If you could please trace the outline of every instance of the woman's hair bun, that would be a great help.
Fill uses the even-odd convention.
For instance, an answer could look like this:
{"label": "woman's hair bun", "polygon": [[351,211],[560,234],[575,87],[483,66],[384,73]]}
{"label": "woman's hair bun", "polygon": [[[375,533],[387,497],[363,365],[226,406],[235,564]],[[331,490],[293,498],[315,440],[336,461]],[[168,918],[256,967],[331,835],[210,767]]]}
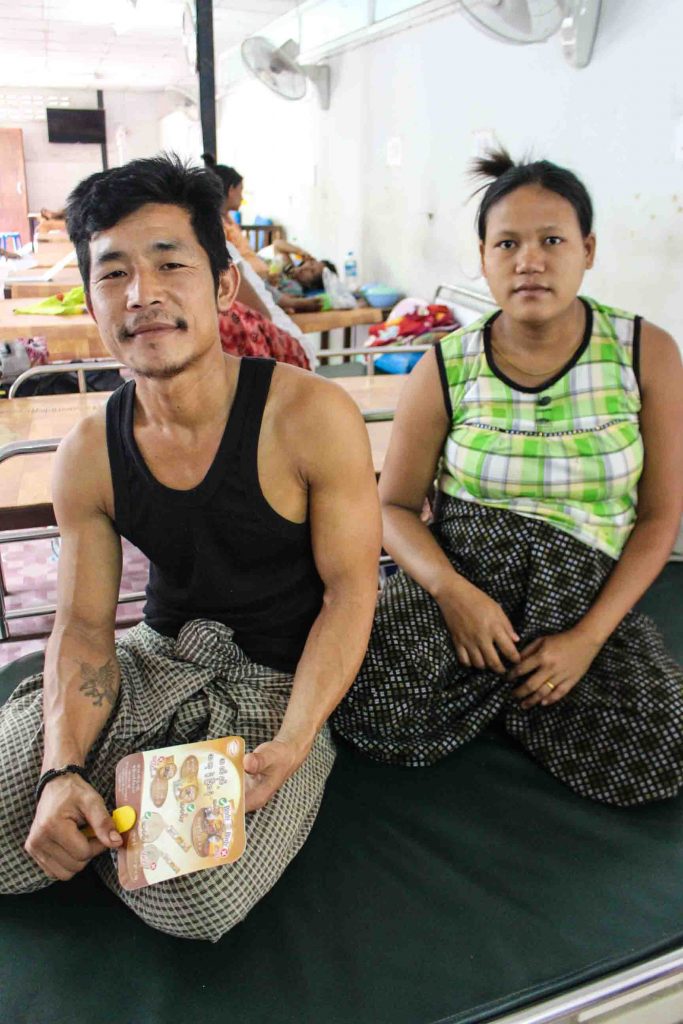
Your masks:
{"label": "woman's hair bun", "polygon": [[499,144],[471,162],[470,172],[473,177],[487,179],[475,189],[474,195],[483,192],[476,219],[480,241],[485,241],[487,220],[490,209],[507,195],[520,187],[533,185],[554,193],[569,201],[574,208],[584,239],[592,232],[593,212],[591,199],[584,185],[572,171],[545,160],[530,161],[524,157],[520,163],[514,162],[505,148]]}
{"label": "woman's hair bun", "polygon": [[497,179],[516,166],[509,153],[502,147],[492,150],[480,157],[475,158],[471,164],[471,174],[475,177],[481,177]]}
{"label": "woman's hair bun", "polygon": [[206,152],[201,155],[201,157],[205,164],[209,168],[215,168],[216,164],[216,159],[214,155],[208,152]]}

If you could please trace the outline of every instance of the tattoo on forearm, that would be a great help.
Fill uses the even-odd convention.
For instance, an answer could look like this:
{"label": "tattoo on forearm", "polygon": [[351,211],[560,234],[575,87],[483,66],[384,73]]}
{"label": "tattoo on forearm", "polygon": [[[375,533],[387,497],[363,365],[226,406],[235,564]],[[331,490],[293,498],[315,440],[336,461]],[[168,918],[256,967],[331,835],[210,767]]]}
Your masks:
{"label": "tattoo on forearm", "polygon": [[83,662],[80,663],[80,673],[83,681],[79,689],[85,696],[91,698],[94,706],[101,707],[105,701],[113,707],[118,693],[117,667],[115,659],[112,659],[99,668]]}

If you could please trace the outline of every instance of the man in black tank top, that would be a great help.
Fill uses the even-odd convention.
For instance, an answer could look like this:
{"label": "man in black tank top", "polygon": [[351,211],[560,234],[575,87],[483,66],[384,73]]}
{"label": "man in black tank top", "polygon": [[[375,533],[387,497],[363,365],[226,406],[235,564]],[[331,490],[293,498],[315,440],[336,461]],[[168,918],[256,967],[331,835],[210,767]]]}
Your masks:
{"label": "man in black tank top", "polygon": [[[379,510],[367,433],[357,408],[338,387],[297,368],[222,354],[217,313],[228,308],[240,281],[226,251],[220,218],[221,185],[208,171],[184,167],[176,158],[158,157],[91,176],[69,198],[67,220],[85,286],[88,307],[112,356],[127,364],[134,378],[110,398],[106,412],[83,420],[59,446],[53,501],[62,536],[57,616],[47,649],[45,675],[27,681],[0,714],[0,759],[5,819],[15,823],[0,835],[0,892],[26,892],[75,875],[92,859],[98,873],[144,920],[172,934],[217,940],[269,889],[309,833],[335,755],[326,720],[352,683],[365,651],[374,612],[380,535]],[[240,860],[217,871],[200,872],[135,892],[134,902],[119,885],[110,854],[121,842],[106,808],[113,806],[114,769],[121,756],[135,751],[232,733],[245,736],[247,848]],[[151,566],[144,621],[114,645],[114,622],[121,572],[121,535],[149,555]],[[95,834],[88,840],[79,829],[87,823]],[[38,806],[31,796],[40,778]]]}

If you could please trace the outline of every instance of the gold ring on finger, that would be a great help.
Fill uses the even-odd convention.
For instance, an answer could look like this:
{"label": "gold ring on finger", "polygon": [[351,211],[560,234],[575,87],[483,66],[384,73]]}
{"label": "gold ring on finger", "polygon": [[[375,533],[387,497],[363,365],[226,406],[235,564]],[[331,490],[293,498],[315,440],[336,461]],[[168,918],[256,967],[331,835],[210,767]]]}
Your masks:
{"label": "gold ring on finger", "polygon": [[555,688],[555,684],[549,680],[545,681],[545,685],[549,687],[552,692]]}

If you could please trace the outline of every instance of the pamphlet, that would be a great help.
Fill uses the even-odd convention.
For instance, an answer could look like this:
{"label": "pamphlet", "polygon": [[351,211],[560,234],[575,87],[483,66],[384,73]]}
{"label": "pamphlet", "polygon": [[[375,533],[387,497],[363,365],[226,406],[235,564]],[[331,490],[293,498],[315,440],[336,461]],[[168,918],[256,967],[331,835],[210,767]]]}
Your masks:
{"label": "pamphlet", "polygon": [[116,768],[116,802],[119,807],[129,805],[136,811],[136,823],[123,837],[123,844],[117,855],[119,878],[124,889],[132,890],[196,871],[228,864],[238,859],[245,849],[243,741],[241,737],[232,736],[131,754],[121,759]]}

